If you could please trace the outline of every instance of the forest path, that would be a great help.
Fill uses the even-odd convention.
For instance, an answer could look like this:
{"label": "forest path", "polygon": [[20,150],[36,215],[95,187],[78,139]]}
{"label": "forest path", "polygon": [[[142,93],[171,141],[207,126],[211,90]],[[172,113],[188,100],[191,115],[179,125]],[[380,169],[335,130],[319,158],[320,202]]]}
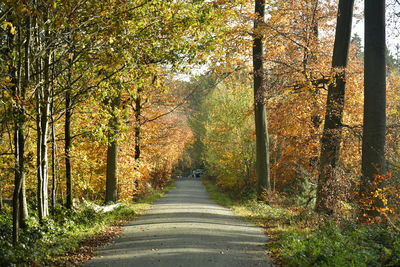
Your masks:
{"label": "forest path", "polygon": [[267,240],[261,229],[247,223],[227,209],[209,200],[207,192],[199,179],[184,179],[176,182],[176,188],[170,191],[167,196],[156,202],[148,213],[131,222],[125,226],[122,235],[112,244],[98,250],[97,256],[83,266],[136,266],[144,267],[148,266],[177,267],[202,267],[215,266],[222,267],[271,266],[271,262],[264,250],[263,246]]}

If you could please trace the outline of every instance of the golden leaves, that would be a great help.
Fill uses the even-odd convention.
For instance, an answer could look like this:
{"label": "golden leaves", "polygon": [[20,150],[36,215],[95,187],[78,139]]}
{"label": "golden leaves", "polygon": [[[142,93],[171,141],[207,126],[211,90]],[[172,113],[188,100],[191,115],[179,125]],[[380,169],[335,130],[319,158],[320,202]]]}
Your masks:
{"label": "golden leaves", "polygon": [[8,29],[9,33],[13,35],[15,35],[16,31],[14,26],[11,22],[5,21],[3,21],[2,24],[3,29],[6,30]]}

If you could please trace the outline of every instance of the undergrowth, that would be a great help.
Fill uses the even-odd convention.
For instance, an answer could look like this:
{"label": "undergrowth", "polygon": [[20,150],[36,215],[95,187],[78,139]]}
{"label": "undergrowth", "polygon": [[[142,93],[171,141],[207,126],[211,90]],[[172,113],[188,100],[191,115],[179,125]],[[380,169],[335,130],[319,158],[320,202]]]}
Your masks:
{"label": "undergrowth", "polygon": [[0,266],[13,266],[16,264],[24,266],[44,266],[51,265],[56,266],[61,265],[65,257],[58,257],[70,252],[74,252],[82,241],[93,237],[105,231],[106,227],[121,221],[129,220],[142,213],[149,208],[152,203],[162,197],[166,191],[170,190],[173,186],[171,185],[162,191],[158,190],[154,190],[146,196],[141,198],[138,203],[128,205],[124,204],[120,206],[112,211],[104,213],[98,213],[90,206],[72,210],[66,210],[65,208],[59,207],[53,216],[46,218],[44,222],[40,224],[36,216],[31,216],[27,222],[27,228],[20,233],[20,242],[15,246],[12,245],[12,223],[11,208],[3,209],[0,213]]}
{"label": "undergrowth", "polygon": [[346,220],[333,219],[314,213],[311,209],[301,208],[293,206],[277,206],[258,202],[253,198],[236,198],[221,190],[210,181],[204,179],[203,181],[212,200],[231,209],[237,214],[264,228],[270,239],[266,246],[272,257],[283,266],[330,266],[352,266],[356,267],[371,266],[400,266],[400,233],[386,225],[362,225]]}

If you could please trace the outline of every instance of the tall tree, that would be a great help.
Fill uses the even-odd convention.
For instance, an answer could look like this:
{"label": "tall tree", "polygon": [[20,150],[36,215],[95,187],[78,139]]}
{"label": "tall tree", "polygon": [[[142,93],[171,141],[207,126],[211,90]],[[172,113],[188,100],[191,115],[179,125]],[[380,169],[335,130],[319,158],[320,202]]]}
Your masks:
{"label": "tall tree", "polygon": [[[58,166],[57,155],[56,133],[55,116],[55,97],[54,86],[52,86],[51,95],[50,115],[51,127],[51,140],[52,145],[51,154],[51,175],[52,173],[51,182],[51,206],[52,214],[54,214],[56,209],[57,197],[57,179],[58,181],[57,173],[58,169],[57,164]],[[54,52],[52,58],[54,59]],[[52,72],[54,75],[54,68]],[[52,77],[53,81],[54,77]]]}
{"label": "tall tree", "polygon": [[[20,171],[20,142],[19,143],[20,131],[19,127],[20,125],[18,117],[20,113],[19,108],[15,108],[14,112],[16,116],[14,124],[14,153],[15,159],[14,172],[15,176],[14,181],[13,204],[13,242],[15,245],[18,241],[19,234],[20,216],[20,198],[19,198],[22,186],[22,177]],[[17,59],[13,54],[17,52],[15,48],[18,46],[18,52],[20,52],[21,43],[15,41],[15,35],[16,31],[14,26],[10,21],[7,27],[7,51],[9,58],[8,74],[10,79],[11,83],[10,89],[14,99],[18,99],[19,96],[21,68],[21,58]],[[20,32],[18,29],[18,39],[20,39]]]}
{"label": "tall tree", "polygon": [[[19,138],[18,136],[19,148],[19,173],[21,181],[20,202],[20,208],[21,226],[25,228],[25,221],[28,217],[28,209],[26,195],[26,180],[25,173],[26,175],[25,164],[25,142],[26,138],[25,134],[26,120],[27,120],[25,107],[26,103],[26,95],[30,80],[30,49],[31,41],[30,43],[31,35],[31,16],[28,14],[25,21],[25,29],[24,52],[24,62],[23,71],[24,75],[22,79],[21,86],[19,93],[19,97],[21,101],[19,105],[18,122],[18,129]],[[22,33],[22,29],[21,31],[20,36]]]}
{"label": "tall tree", "polygon": [[65,138],[64,142],[65,160],[65,165],[66,187],[66,205],[67,209],[72,209],[73,207],[72,177],[71,154],[71,129],[72,107],[71,97],[72,77],[72,58],[68,59],[67,87],[65,91],[65,113],[64,134]]}
{"label": "tall tree", "polygon": [[26,200],[25,189],[25,125],[26,117],[25,110],[26,90],[29,80],[29,56],[30,34],[30,18],[27,16],[25,25],[21,25],[24,18],[15,13],[15,26],[10,22],[7,27],[7,51],[9,54],[9,64],[8,68],[10,77],[12,82],[11,91],[15,103],[13,112],[14,118],[14,142],[15,170],[14,168],[15,177],[13,199],[13,241],[15,245],[18,241],[19,227],[25,227],[25,221],[28,216],[28,212]]}
{"label": "tall tree", "polygon": [[317,192],[316,210],[320,212],[332,213],[335,205],[336,198],[334,190],[336,181],[336,168],[338,163],[340,151],[340,147],[342,136],[342,125],[346,83],[345,70],[348,60],[348,54],[350,43],[354,0],[340,0],[337,15],[337,23],[335,36],[334,49],[332,59],[332,66],[334,74],[334,81],[329,85],[323,134],[321,141],[320,169]]}
{"label": "tall tree", "polygon": [[[385,0],[365,0],[365,38],[364,71],[364,118],[362,144],[362,176],[360,188],[360,194],[363,199],[373,199],[374,205],[380,205],[379,202],[371,193],[375,188],[376,176],[385,172],[385,158],[384,154],[386,130],[386,49],[385,16]],[[379,214],[372,208],[365,207],[361,214],[366,214],[374,217]]]}
{"label": "tall tree", "polygon": [[38,207],[38,211],[40,222],[45,217],[49,215],[48,202],[48,162],[48,138],[49,126],[50,104],[50,63],[51,57],[50,46],[51,42],[50,37],[50,26],[48,22],[49,16],[49,6],[45,3],[39,1],[37,6],[38,10],[42,10],[40,18],[39,15],[36,22],[37,26],[43,26],[43,30],[36,26],[36,44],[39,49],[39,57],[37,61],[37,78],[36,80],[38,87],[36,94],[37,108],[37,178],[38,182],[37,187]]}
{"label": "tall tree", "polygon": [[254,86],[254,101],[255,115],[256,137],[256,169],[258,184],[257,192],[260,199],[264,192],[270,190],[269,154],[269,148],[268,133],[265,100],[264,68],[263,63],[264,59],[263,46],[263,36],[261,28],[264,22],[265,12],[265,0],[255,0],[255,12],[258,17],[254,20],[253,47],[253,64]]}

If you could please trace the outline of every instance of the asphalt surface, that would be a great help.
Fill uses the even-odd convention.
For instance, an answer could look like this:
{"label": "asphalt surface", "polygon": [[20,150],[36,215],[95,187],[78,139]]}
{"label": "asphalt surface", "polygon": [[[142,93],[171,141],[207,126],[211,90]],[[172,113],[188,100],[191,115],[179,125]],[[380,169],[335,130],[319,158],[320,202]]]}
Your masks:
{"label": "asphalt surface", "polygon": [[229,210],[211,201],[201,182],[197,179],[185,179],[176,182],[176,187],[167,196],[156,202],[148,213],[131,222],[125,226],[122,235],[112,244],[98,250],[96,257],[83,266],[89,267],[96,266],[131,266],[144,267],[149,266],[172,267],[201,267],[216,266],[220,267],[272,266],[270,260],[265,252],[263,247],[267,240],[261,229],[251,225],[235,215]]}

